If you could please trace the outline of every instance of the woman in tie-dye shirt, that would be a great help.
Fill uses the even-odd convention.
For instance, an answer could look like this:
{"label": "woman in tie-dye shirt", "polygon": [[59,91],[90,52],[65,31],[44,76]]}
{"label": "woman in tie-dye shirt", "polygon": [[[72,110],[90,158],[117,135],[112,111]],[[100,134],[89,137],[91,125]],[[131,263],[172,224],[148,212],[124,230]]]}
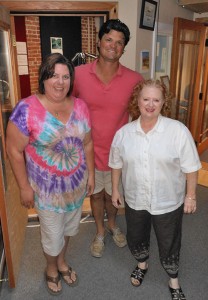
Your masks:
{"label": "woman in tie-dye shirt", "polygon": [[41,231],[41,240],[47,263],[45,275],[47,290],[53,294],[60,294],[62,289],[60,275],[68,285],[77,285],[78,277],[65,260],[65,254],[70,237],[77,233],[81,214],[81,206],[86,195],[91,195],[94,188],[94,167],[93,146],[91,136],[91,127],[88,108],[82,100],[71,96],[74,78],[74,67],[63,55],[56,53],[47,56],[40,67],[39,72],[39,94],[31,96],[20,101],[13,110],[7,129],[7,151],[15,175],[20,188],[21,204],[27,208],[35,206],[39,216]]}

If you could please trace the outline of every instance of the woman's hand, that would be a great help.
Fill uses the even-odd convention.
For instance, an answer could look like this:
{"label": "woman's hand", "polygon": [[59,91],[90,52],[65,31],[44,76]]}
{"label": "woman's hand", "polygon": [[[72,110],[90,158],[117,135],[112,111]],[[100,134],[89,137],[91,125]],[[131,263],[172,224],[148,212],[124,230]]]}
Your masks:
{"label": "woman's hand", "polygon": [[194,213],[195,213],[196,209],[196,198],[194,197],[190,197],[186,196],[184,202],[184,213],[189,213],[187,214]]}
{"label": "woman's hand", "polygon": [[189,213],[187,214],[194,213],[195,213],[196,209],[196,189],[198,177],[198,172],[196,171],[197,172],[188,173],[186,174],[187,182],[187,189],[185,198],[184,203],[184,213]]}
{"label": "woman's hand", "polygon": [[95,177],[94,158],[94,152],[93,143],[91,135],[91,131],[87,133],[86,134],[84,140],[84,147],[86,158],[86,162],[88,170],[89,176],[88,174],[87,189],[87,196],[89,196],[93,194],[95,183]]}
{"label": "woman's hand", "polygon": [[87,185],[87,196],[91,196],[93,193],[95,185],[94,173],[91,175],[89,175]]}
{"label": "woman's hand", "polygon": [[121,175],[122,171],[121,167],[120,169],[113,169],[112,167],[112,202],[113,206],[117,208],[122,204],[122,200],[119,192],[119,182]]}
{"label": "woman's hand", "polygon": [[121,197],[119,192],[117,191],[113,191],[112,194],[112,203],[114,207],[119,208],[119,207],[122,203]]}
{"label": "woman's hand", "polygon": [[30,185],[28,185],[28,186],[24,188],[20,188],[20,198],[21,200],[20,199],[22,206],[23,206],[28,209],[34,207],[34,192]]}

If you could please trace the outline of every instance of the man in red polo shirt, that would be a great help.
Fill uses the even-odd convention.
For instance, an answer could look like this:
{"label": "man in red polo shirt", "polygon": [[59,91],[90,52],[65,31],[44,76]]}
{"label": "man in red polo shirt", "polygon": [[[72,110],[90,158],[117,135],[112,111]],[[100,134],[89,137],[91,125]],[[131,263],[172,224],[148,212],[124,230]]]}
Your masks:
{"label": "man in red polo shirt", "polygon": [[[112,205],[111,196],[112,192],[111,181],[111,171],[108,165],[108,161],[110,148],[115,132],[121,127],[128,122],[128,113],[127,108],[130,96],[134,87],[139,81],[143,79],[140,74],[121,65],[119,61],[130,38],[130,33],[128,27],[119,20],[111,19],[104,23],[100,28],[98,45],[99,53],[99,57],[94,62],[76,67],[75,72],[75,78],[73,94],[86,102],[90,110],[92,125],[92,135],[94,143],[95,159],[95,188],[94,193],[90,199],[92,211],[95,221],[97,231],[94,239],[91,245],[91,254],[95,257],[101,257],[103,253],[105,245],[104,240],[105,234],[105,230],[111,234],[115,243],[119,247],[123,247],[127,244],[125,236],[116,224],[117,209]],[[107,214],[108,223],[105,229],[104,222],[105,210]]]}

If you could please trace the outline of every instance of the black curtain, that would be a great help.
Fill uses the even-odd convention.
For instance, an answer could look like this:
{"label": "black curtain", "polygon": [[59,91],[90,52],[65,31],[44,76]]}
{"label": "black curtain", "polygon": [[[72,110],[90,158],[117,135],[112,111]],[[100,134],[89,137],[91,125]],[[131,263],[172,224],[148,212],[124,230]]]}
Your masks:
{"label": "black curtain", "polygon": [[52,17],[54,16],[45,17],[45,16],[40,18],[40,26],[41,46],[42,58],[44,58],[47,54],[51,53],[51,37],[58,38],[59,42],[61,37],[62,39],[63,55],[70,59],[74,57],[77,52],[82,52],[82,48],[81,25],[81,17],[62,16],[58,16]]}

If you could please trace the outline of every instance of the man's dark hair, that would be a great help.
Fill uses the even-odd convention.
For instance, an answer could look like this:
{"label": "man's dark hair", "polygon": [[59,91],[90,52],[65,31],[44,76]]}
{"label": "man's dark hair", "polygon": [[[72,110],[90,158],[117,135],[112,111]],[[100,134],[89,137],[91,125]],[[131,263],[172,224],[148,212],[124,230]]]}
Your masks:
{"label": "man's dark hair", "polygon": [[107,20],[101,27],[99,31],[98,36],[100,40],[102,39],[103,35],[110,32],[110,30],[114,30],[120,32],[122,32],[124,34],[125,42],[125,47],[128,43],[130,38],[130,33],[129,29],[126,24],[125,24],[118,19],[109,19],[111,20]]}
{"label": "man's dark hair", "polygon": [[39,84],[39,90],[40,94],[45,94],[44,81],[48,79],[53,77],[56,63],[57,64],[62,64],[67,66],[69,71],[70,77],[70,88],[67,94],[67,96],[70,96],[72,92],[73,88],[74,78],[74,68],[73,63],[60,53],[54,53],[46,56],[42,62],[42,63],[39,68],[39,80],[38,78]]}

